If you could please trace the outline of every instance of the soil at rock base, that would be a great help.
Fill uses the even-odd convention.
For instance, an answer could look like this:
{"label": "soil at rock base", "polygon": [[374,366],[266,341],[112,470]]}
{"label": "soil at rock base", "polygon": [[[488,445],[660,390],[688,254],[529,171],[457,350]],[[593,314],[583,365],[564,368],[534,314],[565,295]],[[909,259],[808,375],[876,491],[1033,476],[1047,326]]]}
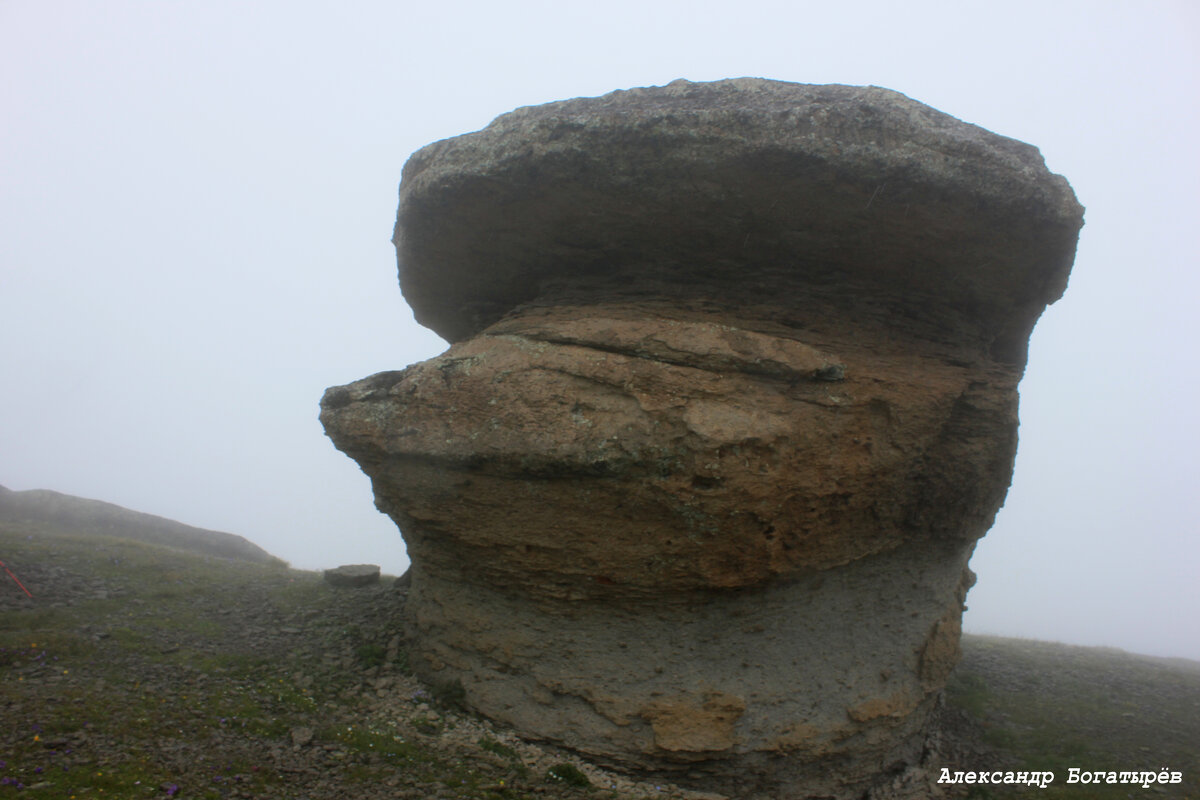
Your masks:
{"label": "soil at rock base", "polygon": [[[455,686],[423,686],[409,674],[402,630],[405,592],[389,579],[371,587],[332,588],[316,573],[196,555],[116,538],[60,534],[35,525],[0,524],[0,557],[34,596],[29,598],[0,570],[0,794],[34,798],[275,798],[295,800],[430,798],[720,798],[642,781],[599,768],[553,748],[526,743],[461,709]],[[1135,656],[1118,651],[1006,639],[966,637],[962,664],[952,679],[925,765],[901,775],[873,797],[1200,797],[1200,663]],[[1057,781],[1044,790],[937,784],[941,768],[953,770],[1053,769]],[[1087,770],[1170,770],[1183,772],[1183,784],[1151,787],[1065,785],[1071,766]]]}

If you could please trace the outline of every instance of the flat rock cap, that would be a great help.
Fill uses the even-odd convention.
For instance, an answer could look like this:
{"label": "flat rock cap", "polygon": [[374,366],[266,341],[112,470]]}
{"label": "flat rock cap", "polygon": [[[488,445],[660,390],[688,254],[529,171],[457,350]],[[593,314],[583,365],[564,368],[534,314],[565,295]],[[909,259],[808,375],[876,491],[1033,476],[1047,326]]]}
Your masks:
{"label": "flat rock cap", "polygon": [[483,130],[434,143],[415,153],[404,167],[395,235],[402,289],[418,321],[452,342],[471,337],[516,307],[575,285],[602,301],[606,293],[669,295],[676,288],[730,302],[785,306],[812,291],[858,293],[971,318],[1000,338],[1026,339],[1037,316],[1064,291],[1084,213],[1065,179],[1047,170],[1037,148],[975,127],[886,88],[814,85],[744,78],[710,83],[683,82],[519,109],[498,118]]}

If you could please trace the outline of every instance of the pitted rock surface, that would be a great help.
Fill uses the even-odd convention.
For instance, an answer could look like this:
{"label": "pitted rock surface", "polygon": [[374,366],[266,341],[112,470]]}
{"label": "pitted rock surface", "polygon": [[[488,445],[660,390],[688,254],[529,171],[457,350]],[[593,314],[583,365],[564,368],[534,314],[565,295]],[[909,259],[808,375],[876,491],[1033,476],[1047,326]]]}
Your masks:
{"label": "pitted rock surface", "polygon": [[1047,172],[1035,148],[970,126],[886,89],[740,80],[642,89],[518,110],[479,132],[425,147],[405,167],[396,233],[402,287],[419,320],[455,343],[438,358],[327,391],[321,416],[329,436],[372,477],[378,507],[398,522],[413,562],[409,604],[414,668],[430,682],[461,681],[468,705],[530,737],[554,741],[611,764],[742,797],[856,796],[919,755],[923,726],[956,659],[970,554],[1005,498],[1016,448],[1017,394],[1029,332],[1042,310],[1064,290],[1083,213],[1064,179]]}

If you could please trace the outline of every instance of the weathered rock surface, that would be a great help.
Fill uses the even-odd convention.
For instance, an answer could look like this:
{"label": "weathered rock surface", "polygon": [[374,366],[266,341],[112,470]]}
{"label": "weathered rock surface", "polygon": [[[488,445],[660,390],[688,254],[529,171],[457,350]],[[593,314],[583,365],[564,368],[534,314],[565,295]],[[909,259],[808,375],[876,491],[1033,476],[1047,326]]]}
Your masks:
{"label": "weathered rock surface", "polygon": [[1064,179],[1047,172],[1036,149],[970,126],[886,89],[741,80],[634,90],[512,112],[482,131],[425,147],[405,167],[396,235],[402,287],[419,320],[455,343],[440,357],[326,392],[321,416],[329,435],[373,480],[377,503],[402,529],[413,564],[409,602],[417,672],[434,682],[461,681],[469,705],[527,735],[574,747],[592,757],[746,797],[851,796],[919,755],[922,727],[957,656],[962,603],[973,578],[966,561],[1005,498],[1016,447],[1017,393],[1029,333],[1044,307],[1064,290],[1083,213]]}

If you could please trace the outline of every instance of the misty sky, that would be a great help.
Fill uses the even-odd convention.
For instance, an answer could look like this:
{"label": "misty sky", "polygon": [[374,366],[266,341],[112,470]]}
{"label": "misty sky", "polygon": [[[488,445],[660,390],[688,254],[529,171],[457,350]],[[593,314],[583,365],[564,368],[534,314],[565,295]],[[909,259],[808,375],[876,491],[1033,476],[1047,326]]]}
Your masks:
{"label": "misty sky", "polygon": [[391,234],[401,167],[410,153],[431,141],[475,130],[514,107],[672,81],[754,76],[809,83],[873,84],[892,88],[969,122],[1039,146],[1051,170],[1066,175],[1088,212],[1069,289],[1036,329],[1021,394],[1021,444],[1009,500],[971,562],[980,579],[969,595],[965,629],[1200,658],[1199,370],[1200,6],[1193,2],[759,2],[340,2],[200,0],[0,0],[0,483],[12,489],[50,488],[245,536],[302,569],[370,561],[397,575],[408,563],[395,525],[374,510],[368,480],[324,435],[316,416],[323,389],[434,356],[446,343],[414,323],[397,285]]}

